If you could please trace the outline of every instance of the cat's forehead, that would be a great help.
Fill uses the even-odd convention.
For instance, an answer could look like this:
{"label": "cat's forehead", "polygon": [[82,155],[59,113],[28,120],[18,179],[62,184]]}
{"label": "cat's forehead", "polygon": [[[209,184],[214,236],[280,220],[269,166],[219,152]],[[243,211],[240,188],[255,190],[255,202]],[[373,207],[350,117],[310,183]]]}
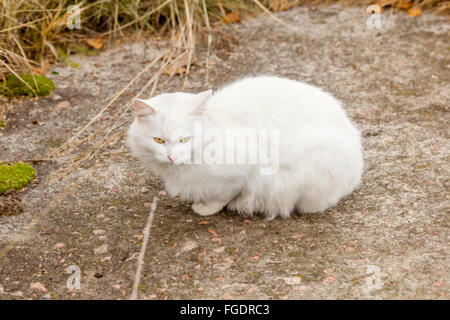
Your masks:
{"label": "cat's forehead", "polygon": [[156,120],[153,124],[153,130],[158,136],[170,141],[171,140],[176,140],[182,137],[189,135],[190,133],[191,122],[183,117],[173,117],[164,114],[160,114],[155,120]]}
{"label": "cat's forehead", "polygon": [[192,125],[192,119],[187,115],[183,112],[176,111],[172,108],[168,108],[163,111],[159,111],[154,115],[148,118],[148,119],[145,123],[147,130],[151,131],[154,134],[165,139],[169,139],[177,132],[181,130],[188,130]]}
{"label": "cat's forehead", "polygon": [[181,92],[177,92],[173,93],[167,93],[161,94],[150,99],[149,98],[149,103],[155,107],[160,109],[160,111],[182,108],[190,105],[192,98],[192,94]]}
{"label": "cat's forehead", "polygon": [[179,92],[175,93],[167,93],[158,95],[147,100],[147,104],[156,110],[156,114],[147,117],[145,122],[142,122],[146,129],[145,130],[152,132],[152,134],[165,139],[168,139],[176,133],[181,130],[189,129],[192,125],[192,117],[190,113],[192,109],[192,98],[194,95],[188,93]]}

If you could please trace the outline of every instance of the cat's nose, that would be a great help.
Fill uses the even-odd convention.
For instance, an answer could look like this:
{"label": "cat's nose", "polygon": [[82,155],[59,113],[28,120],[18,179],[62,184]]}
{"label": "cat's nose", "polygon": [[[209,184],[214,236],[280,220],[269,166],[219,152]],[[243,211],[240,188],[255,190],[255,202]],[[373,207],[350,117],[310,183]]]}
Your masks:
{"label": "cat's nose", "polygon": [[176,159],[177,158],[170,155],[167,156],[167,157],[173,164],[174,162]]}

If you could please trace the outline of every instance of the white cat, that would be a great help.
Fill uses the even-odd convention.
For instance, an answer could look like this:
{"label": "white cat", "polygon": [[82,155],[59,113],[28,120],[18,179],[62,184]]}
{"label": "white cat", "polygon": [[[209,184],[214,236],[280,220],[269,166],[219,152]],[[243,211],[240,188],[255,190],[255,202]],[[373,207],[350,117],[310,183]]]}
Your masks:
{"label": "white cat", "polygon": [[[136,117],[129,130],[127,143],[135,157],[139,158],[154,174],[162,178],[171,196],[178,196],[183,200],[193,202],[192,209],[199,215],[206,216],[219,212],[225,207],[246,216],[261,214],[270,220],[278,216],[286,218],[294,211],[311,213],[323,211],[335,205],[343,197],[351,193],[360,183],[363,165],[360,133],[350,121],[338,100],[320,89],[297,81],[269,76],[260,76],[240,80],[226,86],[216,92],[206,91],[198,94],[180,93],[162,94],[147,100],[135,100],[134,105]],[[243,163],[220,161],[220,155],[214,158],[229,133],[249,132],[249,130],[258,133],[267,132],[274,133],[269,146],[262,147],[268,140],[261,139],[253,140],[245,138],[248,153]],[[262,155],[256,163],[248,159],[255,152],[255,143],[258,149],[270,150],[271,156],[264,164]],[[234,155],[238,152],[225,142],[224,153]],[[269,166],[273,169],[265,173],[261,170]],[[215,159],[206,159],[205,154]]]}

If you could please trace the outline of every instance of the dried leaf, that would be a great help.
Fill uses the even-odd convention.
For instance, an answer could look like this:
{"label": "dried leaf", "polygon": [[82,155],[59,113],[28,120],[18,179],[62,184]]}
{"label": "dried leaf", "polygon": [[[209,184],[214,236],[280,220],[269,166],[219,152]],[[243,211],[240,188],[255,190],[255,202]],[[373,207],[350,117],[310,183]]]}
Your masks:
{"label": "dried leaf", "polygon": [[176,75],[174,74],[180,75],[185,74],[187,71],[187,66],[189,62],[189,57],[190,59],[191,65],[195,63],[194,62],[195,56],[193,55],[192,54],[190,58],[189,55],[186,51],[176,59],[173,60],[171,64],[167,67],[163,74],[168,75]]}
{"label": "dried leaf", "polygon": [[398,8],[406,10],[410,9],[412,7],[412,3],[408,1],[402,0],[397,4],[397,6]]}
{"label": "dried leaf", "polygon": [[289,10],[294,5],[288,0],[271,0],[270,2],[269,0],[269,8],[276,12]]}
{"label": "dried leaf", "polygon": [[229,13],[223,17],[222,21],[225,23],[235,23],[240,21],[241,19],[240,15],[238,13],[232,12],[233,13]]}
{"label": "dried leaf", "polygon": [[213,230],[211,229],[207,231],[210,233],[215,237],[217,237],[217,233]]}
{"label": "dried leaf", "polygon": [[56,108],[60,108],[61,109],[66,108],[71,106],[71,103],[68,101],[61,101],[63,102],[59,102],[56,106]]}
{"label": "dried leaf", "polygon": [[59,249],[65,246],[65,244],[61,242],[62,243],[56,243],[54,247],[57,249]]}
{"label": "dried leaf", "polygon": [[44,66],[40,66],[42,67],[34,68],[33,67],[33,71],[38,74],[41,75],[45,75],[46,71],[46,67]]}
{"label": "dried leaf", "polygon": [[87,43],[92,47],[96,49],[101,49],[103,45],[103,40],[98,38],[89,38],[91,39],[87,39]]}
{"label": "dried leaf", "polygon": [[420,8],[410,8],[408,11],[408,15],[412,17],[416,17],[421,15],[421,13],[422,13]]}
{"label": "dried leaf", "polygon": [[233,296],[229,293],[225,293],[222,297],[223,300],[233,300]]}

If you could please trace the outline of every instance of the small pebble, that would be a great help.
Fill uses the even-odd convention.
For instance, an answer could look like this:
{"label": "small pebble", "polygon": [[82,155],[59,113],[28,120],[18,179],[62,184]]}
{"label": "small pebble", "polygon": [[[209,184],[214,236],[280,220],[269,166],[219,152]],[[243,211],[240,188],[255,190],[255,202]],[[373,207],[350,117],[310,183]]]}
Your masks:
{"label": "small pebble", "polygon": [[71,106],[71,103],[68,101],[61,101],[63,102],[59,102],[56,106],[56,107],[61,109],[66,108]]}
{"label": "small pebble", "polygon": [[192,240],[189,240],[184,243],[181,249],[181,252],[186,252],[194,249],[198,247],[198,243]]}

